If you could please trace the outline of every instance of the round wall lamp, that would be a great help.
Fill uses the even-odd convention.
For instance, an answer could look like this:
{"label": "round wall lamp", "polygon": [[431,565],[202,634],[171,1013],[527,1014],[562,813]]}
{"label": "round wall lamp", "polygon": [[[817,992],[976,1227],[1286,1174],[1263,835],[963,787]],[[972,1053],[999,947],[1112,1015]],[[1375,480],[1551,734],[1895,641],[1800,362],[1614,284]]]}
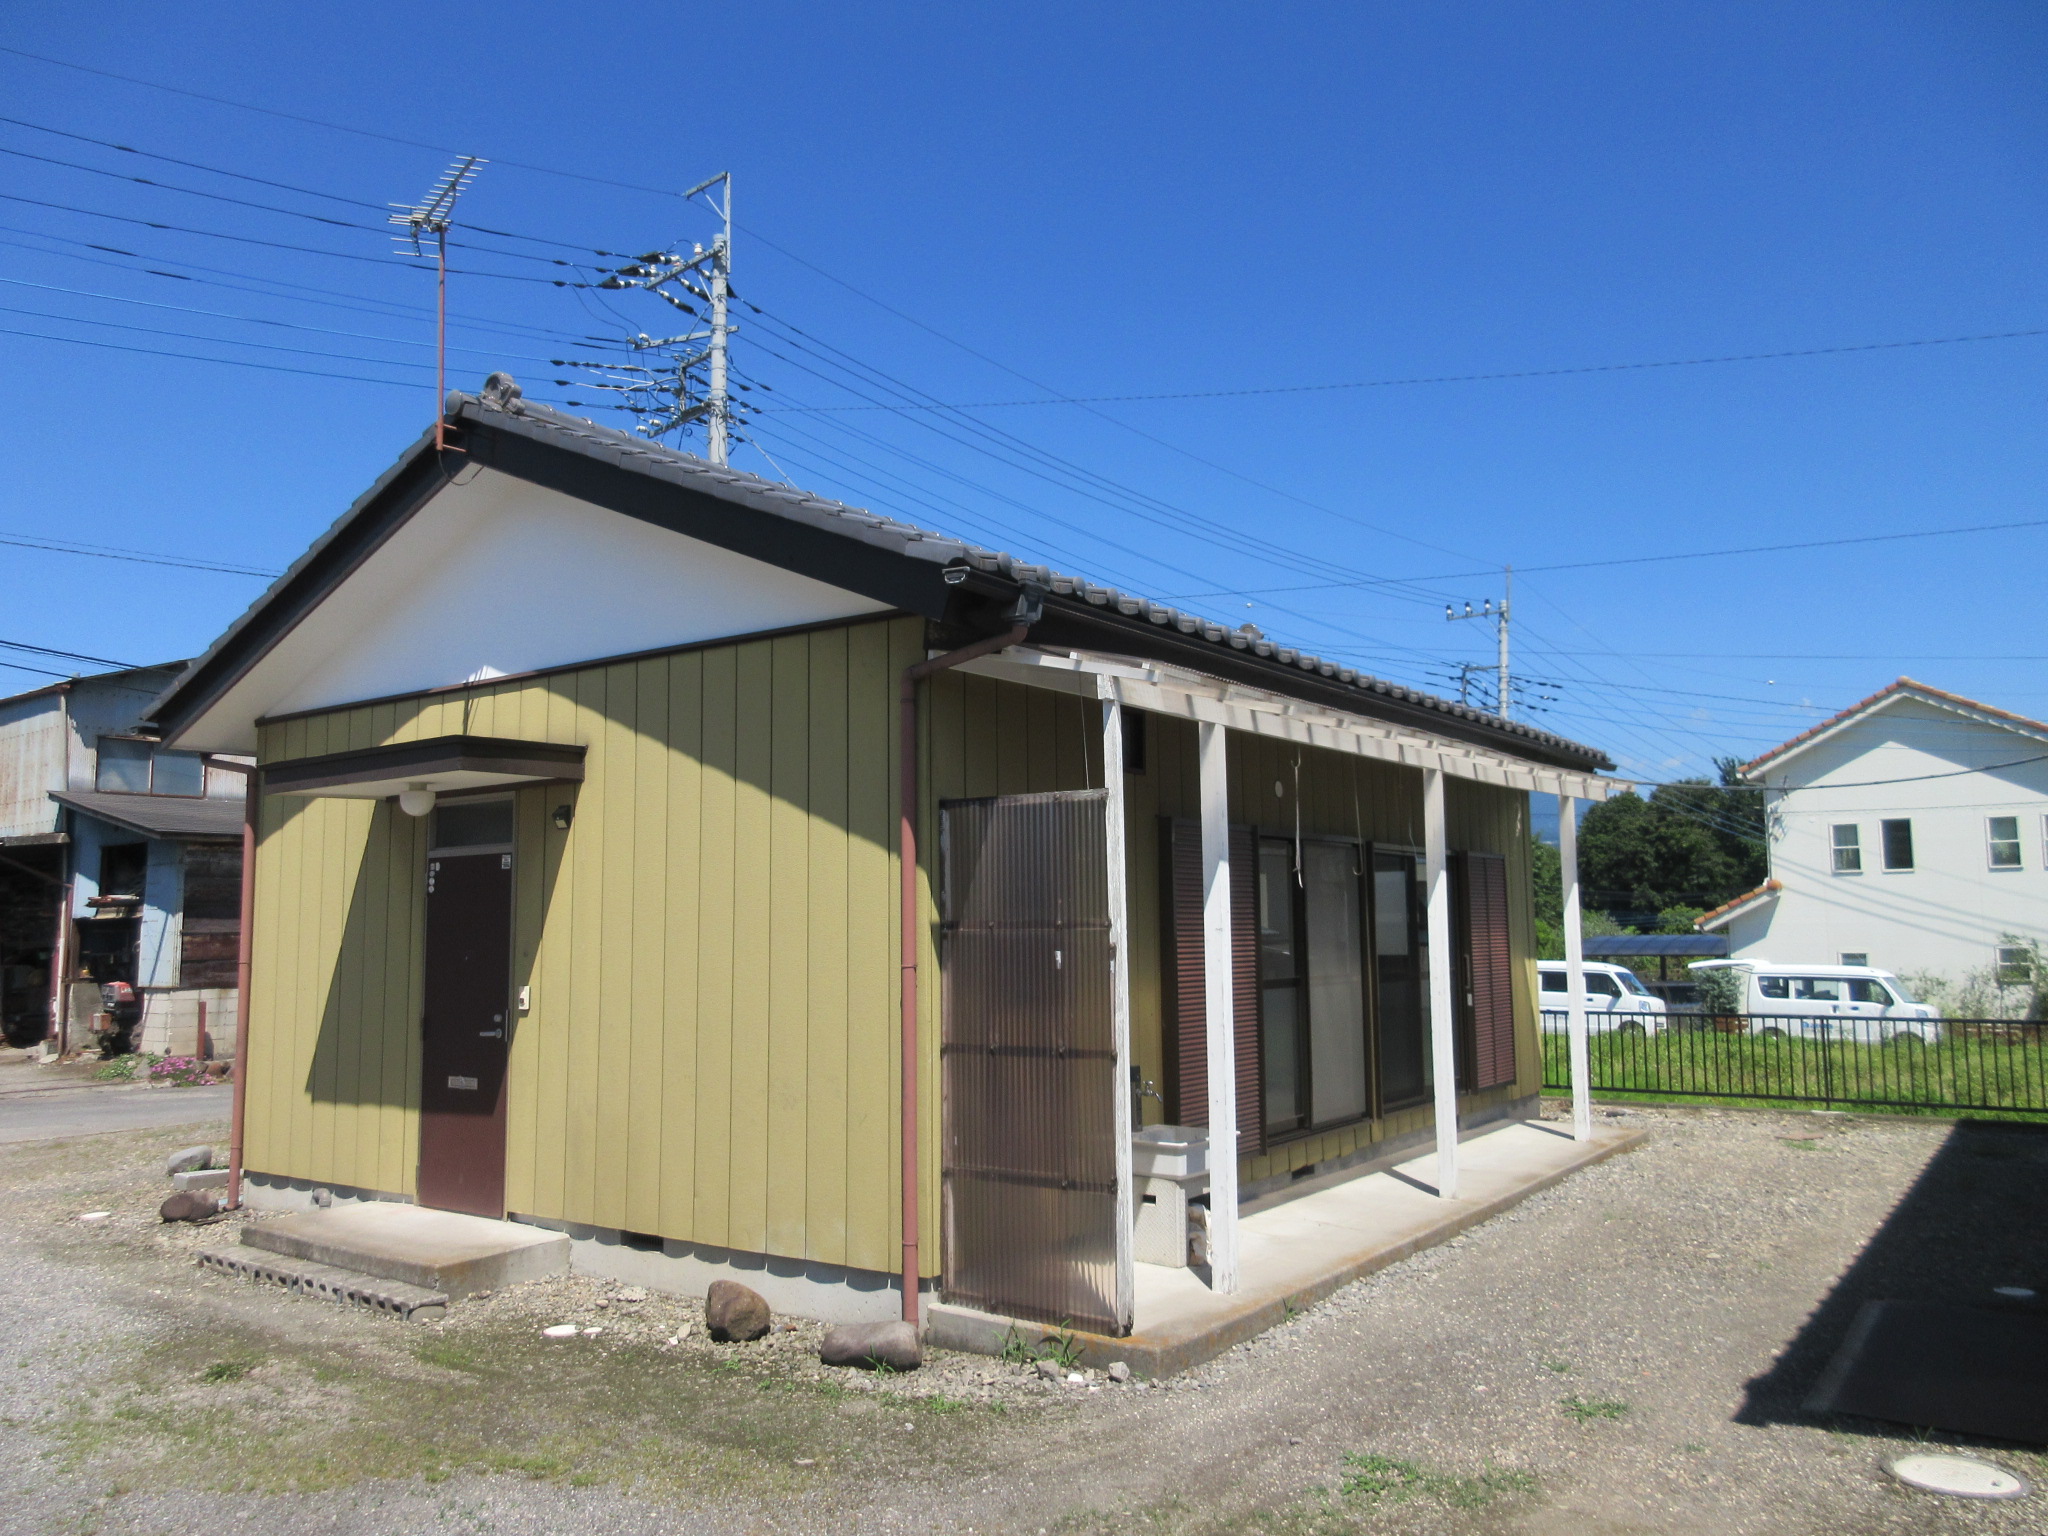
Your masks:
{"label": "round wall lamp", "polygon": [[405,814],[415,818],[424,817],[433,809],[437,798],[436,791],[424,784],[411,784],[397,796],[398,805]]}

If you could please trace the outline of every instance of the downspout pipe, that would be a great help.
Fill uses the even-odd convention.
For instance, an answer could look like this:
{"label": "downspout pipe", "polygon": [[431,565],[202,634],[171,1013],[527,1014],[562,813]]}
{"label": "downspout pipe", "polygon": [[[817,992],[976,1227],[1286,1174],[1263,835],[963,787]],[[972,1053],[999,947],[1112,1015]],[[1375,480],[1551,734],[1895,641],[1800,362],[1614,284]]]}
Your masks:
{"label": "downspout pipe", "polygon": [[244,1140],[250,1032],[252,956],[257,827],[260,804],[260,773],[254,766],[207,759],[209,766],[242,771],[245,776],[244,814],[241,838],[242,856],[237,963],[236,1044],[232,1081],[232,1113],[226,1209],[241,1208],[244,1165]]}
{"label": "downspout pipe", "polygon": [[921,1328],[920,1289],[921,1249],[920,1215],[919,944],[917,889],[918,852],[917,833],[919,773],[919,684],[935,674],[1022,642],[1042,613],[1043,592],[1027,587],[1010,610],[1010,629],[907,667],[901,675],[899,701],[899,875],[901,1166],[902,1318],[914,1328]]}

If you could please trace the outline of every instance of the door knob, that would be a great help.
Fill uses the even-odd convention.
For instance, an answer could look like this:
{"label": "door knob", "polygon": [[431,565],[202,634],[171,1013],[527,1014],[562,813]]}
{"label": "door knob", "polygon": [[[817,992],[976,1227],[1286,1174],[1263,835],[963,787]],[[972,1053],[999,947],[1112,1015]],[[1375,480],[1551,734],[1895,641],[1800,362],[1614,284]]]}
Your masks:
{"label": "door knob", "polygon": [[501,1028],[495,1030],[479,1032],[479,1038],[503,1038],[504,1032]]}

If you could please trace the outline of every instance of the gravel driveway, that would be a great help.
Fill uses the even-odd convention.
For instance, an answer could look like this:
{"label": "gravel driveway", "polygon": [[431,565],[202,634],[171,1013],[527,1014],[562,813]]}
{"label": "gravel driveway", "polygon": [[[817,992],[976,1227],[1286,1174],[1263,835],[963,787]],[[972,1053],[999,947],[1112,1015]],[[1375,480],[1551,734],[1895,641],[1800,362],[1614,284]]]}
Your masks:
{"label": "gravel driveway", "polygon": [[[1020,1366],[949,1356],[920,1374],[879,1380],[816,1368],[805,1329],[766,1346],[713,1347],[682,1331],[688,1307],[584,1279],[511,1289],[433,1325],[405,1325],[196,1273],[191,1250],[233,1237],[233,1223],[197,1232],[154,1224],[163,1152],[196,1134],[147,1131],[9,1149],[0,1208],[0,1285],[14,1301],[0,1327],[0,1531],[89,1533],[202,1529],[629,1533],[762,1531],[1209,1532],[1739,1533],[2036,1532],[2048,1526],[2048,1494],[2000,1505],[1944,1500],[1893,1484],[1881,1464],[1918,1438],[1871,1423],[1809,1421],[1796,1406],[1855,1298],[1870,1291],[1977,1298],[1987,1279],[2048,1286],[2048,1133],[1814,1114],[1628,1111],[1651,1139],[1458,1239],[1357,1284],[1253,1343],[1165,1386],[1050,1385]],[[2044,1483],[2048,1459],[2019,1447],[1985,1447],[1991,1458]],[[539,1339],[545,1320],[603,1329],[566,1345]]]}

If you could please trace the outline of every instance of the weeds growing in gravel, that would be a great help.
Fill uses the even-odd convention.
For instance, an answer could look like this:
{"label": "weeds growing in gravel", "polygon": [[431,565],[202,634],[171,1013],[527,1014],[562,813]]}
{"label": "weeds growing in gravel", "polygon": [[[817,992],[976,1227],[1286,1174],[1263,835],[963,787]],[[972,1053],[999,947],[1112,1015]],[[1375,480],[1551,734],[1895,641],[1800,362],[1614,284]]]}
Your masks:
{"label": "weeds growing in gravel", "polygon": [[1628,1403],[1616,1399],[1584,1397],[1578,1394],[1572,1394],[1561,1400],[1562,1412],[1582,1424],[1603,1420],[1612,1421],[1623,1419],[1631,1410]]}
{"label": "weeds growing in gravel", "polygon": [[1484,1509],[1502,1495],[1533,1492],[1538,1484],[1534,1475],[1524,1471],[1489,1467],[1476,1476],[1466,1477],[1432,1471],[1419,1464],[1370,1453],[1347,1453],[1344,1459],[1346,1471],[1337,1491],[1346,1499],[1400,1501],[1418,1495],[1432,1497],[1456,1509]]}
{"label": "weeds growing in gravel", "polygon": [[229,1383],[242,1380],[254,1370],[256,1362],[244,1359],[215,1361],[204,1368],[200,1374],[201,1380],[210,1383]]}

